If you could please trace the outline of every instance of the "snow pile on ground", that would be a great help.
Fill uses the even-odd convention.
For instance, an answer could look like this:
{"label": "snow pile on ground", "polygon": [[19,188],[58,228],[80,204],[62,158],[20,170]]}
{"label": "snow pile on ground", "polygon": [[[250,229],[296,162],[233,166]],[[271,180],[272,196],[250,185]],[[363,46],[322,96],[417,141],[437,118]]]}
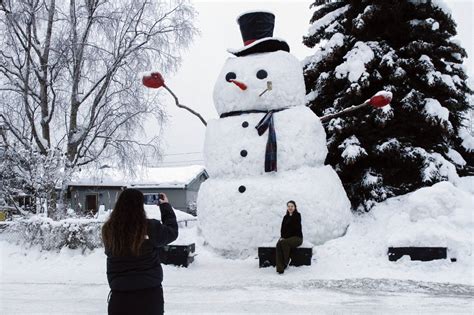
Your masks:
{"label": "snow pile on ground", "polygon": [[[375,206],[370,213],[357,217],[349,227],[345,236],[328,242],[315,248],[318,264],[328,271],[340,268],[343,274],[349,273],[356,277],[386,277],[405,278],[413,276],[418,279],[438,281],[454,282],[474,284],[473,274],[474,218],[473,220],[474,202],[473,188],[474,176],[460,179],[457,187],[449,182],[442,182],[402,196],[391,198]],[[408,246],[439,247],[448,247],[448,259],[429,262],[416,262],[404,257],[396,262],[388,262],[387,249],[391,246],[403,247]],[[449,258],[456,258],[457,262],[451,263]]]}
{"label": "snow pile on ground", "polygon": [[[195,239],[197,257],[187,269],[163,264],[164,278],[165,313],[170,314],[227,314],[231,312],[241,314],[313,314],[317,313],[330,314],[395,314],[418,313],[469,314],[472,310],[473,285],[456,284],[457,277],[462,271],[454,264],[444,262],[430,263],[407,262],[387,263],[386,270],[381,270],[380,263],[374,266],[369,263],[354,266],[351,261],[331,261],[332,267],[324,260],[314,260],[312,266],[289,267],[283,276],[277,274],[274,268],[258,268],[258,260],[253,257],[245,260],[228,260],[213,254],[196,233],[196,228],[180,229],[180,234]],[[90,250],[85,256],[76,250],[63,249],[60,253],[39,251],[34,248],[26,250],[8,243],[0,242],[0,298],[0,314],[69,314],[73,312],[79,314],[106,314],[109,289],[106,278],[105,257],[102,249]],[[469,283],[469,275],[465,274],[462,283]],[[344,269],[344,264],[350,264],[352,268]]]}

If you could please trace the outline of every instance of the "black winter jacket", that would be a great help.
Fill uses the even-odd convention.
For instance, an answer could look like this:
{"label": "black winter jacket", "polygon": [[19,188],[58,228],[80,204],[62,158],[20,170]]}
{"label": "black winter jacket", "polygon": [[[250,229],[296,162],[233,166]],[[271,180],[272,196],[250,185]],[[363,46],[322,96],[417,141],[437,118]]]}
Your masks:
{"label": "black winter jacket", "polygon": [[160,204],[162,223],[154,219],[147,219],[148,226],[147,231],[148,239],[146,239],[142,245],[139,256],[123,256],[125,257],[112,256],[110,250],[104,249],[107,256],[107,277],[109,284],[111,290],[124,291],[138,290],[143,289],[157,287],[161,285],[163,278],[163,273],[159,253],[159,248],[172,242],[178,237],[178,227],[174,211],[169,203]]}
{"label": "black winter jacket", "polygon": [[287,238],[295,236],[302,238],[303,238],[301,222],[301,217],[300,213],[295,210],[291,216],[290,216],[288,212],[286,214],[283,218],[282,224],[281,227],[281,237],[283,238]]}

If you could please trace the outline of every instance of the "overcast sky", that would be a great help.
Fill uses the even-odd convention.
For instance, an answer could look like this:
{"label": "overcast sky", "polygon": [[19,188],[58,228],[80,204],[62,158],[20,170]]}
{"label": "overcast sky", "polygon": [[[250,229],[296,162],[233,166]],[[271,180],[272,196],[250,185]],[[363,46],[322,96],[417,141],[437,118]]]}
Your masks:
{"label": "overcast sky", "polygon": [[[237,48],[243,46],[239,28],[236,22],[236,17],[243,12],[256,9],[268,10],[276,14],[274,36],[285,39],[288,43],[292,53],[300,60],[307,56],[312,54],[312,50],[302,44],[302,36],[306,34],[309,26],[309,21],[314,10],[310,10],[309,5],[314,1],[229,1],[193,1],[198,14],[196,25],[201,34],[195,38],[194,42],[190,49],[184,53],[182,66],[176,74],[166,76],[167,84],[179,97],[181,103],[193,108],[202,114],[207,120],[217,117],[212,98],[213,86],[223,64],[230,55],[225,49],[230,48]],[[169,118],[164,128],[164,158],[161,165],[166,166],[197,164],[203,164],[202,154],[205,132],[205,127],[196,117],[181,109],[176,108],[172,99],[163,93]],[[471,58],[465,62],[470,76],[474,78],[474,24],[473,20],[474,12],[474,0],[445,0],[451,8],[453,16],[458,25],[458,37]],[[147,134],[155,134],[159,131],[151,124],[147,124]]]}

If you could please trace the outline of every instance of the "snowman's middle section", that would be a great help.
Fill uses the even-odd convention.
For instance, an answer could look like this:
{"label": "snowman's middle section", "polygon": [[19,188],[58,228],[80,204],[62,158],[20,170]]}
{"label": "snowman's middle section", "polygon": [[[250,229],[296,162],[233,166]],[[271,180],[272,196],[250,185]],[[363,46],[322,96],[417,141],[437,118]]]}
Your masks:
{"label": "snowman's middle section", "polygon": [[[209,121],[207,128],[204,152],[207,170],[211,178],[260,175],[265,173],[264,168],[266,144],[269,130],[259,137],[255,127],[266,113],[242,113],[244,114]],[[308,108],[304,106],[296,106],[277,112],[273,114],[274,124],[277,142],[277,163],[278,171],[294,170],[303,166],[323,166],[327,151],[325,133],[318,117]]]}

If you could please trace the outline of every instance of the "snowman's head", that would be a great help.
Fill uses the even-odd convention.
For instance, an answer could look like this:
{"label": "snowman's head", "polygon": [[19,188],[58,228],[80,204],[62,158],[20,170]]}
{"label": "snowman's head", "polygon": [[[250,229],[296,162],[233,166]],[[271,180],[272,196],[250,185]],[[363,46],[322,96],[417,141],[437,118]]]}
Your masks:
{"label": "snowman's head", "polygon": [[[253,54],[241,57],[231,57],[226,61],[214,87],[214,101],[216,109],[219,114],[235,111],[258,110],[269,110],[302,105],[305,105],[305,88],[302,67],[299,61],[293,56],[287,52],[281,50],[273,52]],[[271,90],[261,93],[267,89],[269,80],[271,83]]]}

